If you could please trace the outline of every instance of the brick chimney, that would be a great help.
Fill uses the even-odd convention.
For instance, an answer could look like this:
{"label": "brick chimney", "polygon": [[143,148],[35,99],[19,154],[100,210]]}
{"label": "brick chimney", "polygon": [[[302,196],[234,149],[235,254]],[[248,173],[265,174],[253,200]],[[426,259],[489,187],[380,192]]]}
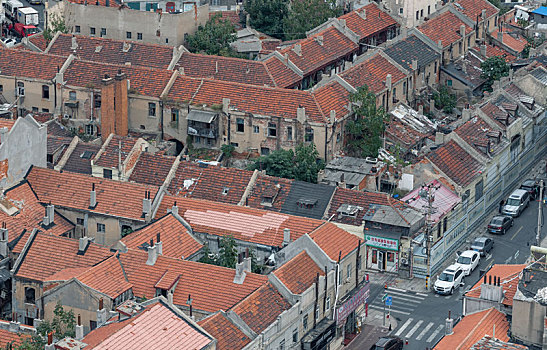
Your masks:
{"label": "brick chimney", "polygon": [[151,206],[150,191],[145,191],[145,197],[143,200],[143,207],[142,211],[143,215],[144,218],[148,217],[151,213]]}
{"label": "brick chimney", "polygon": [[8,230],[6,225],[4,221],[1,228],[0,229],[0,255],[4,258],[8,257],[9,251],[8,243],[9,241]]}
{"label": "brick chimney", "polygon": [[96,194],[95,188],[95,184],[93,182],[92,187],[92,188],[90,192],[90,202],[89,209],[95,209],[96,205],[97,205]]}
{"label": "brick chimney", "polygon": [[111,133],[121,136],[127,136],[128,132],[128,82],[125,73],[119,70],[114,79],[106,75],[102,81],[101,94],[101,130],[103,141],[105,141]]}
{"label": "brick chimney", "polygon": [[99,304],[97,312],[97,328],[101,326],[106,323],[108,315],[107,311],[104,307],[104,303],[103,298],[100,298],[99,300]]}
{"label": "brick chimney", "polygon": [[51,203],[47,205],[45,209],[45,215],[43,219],[43,225],[45,226],[49,226],[53,224],[54,224],[54,205],[52,205]]}
{"label": "brick chimney", "polygon": [[84,329],[82,324],[81,323],[81,316],[82,315],[78,314],[77,319],[77,324],[75,327],[75,339],[78,340],[82,340],[84,337]]}

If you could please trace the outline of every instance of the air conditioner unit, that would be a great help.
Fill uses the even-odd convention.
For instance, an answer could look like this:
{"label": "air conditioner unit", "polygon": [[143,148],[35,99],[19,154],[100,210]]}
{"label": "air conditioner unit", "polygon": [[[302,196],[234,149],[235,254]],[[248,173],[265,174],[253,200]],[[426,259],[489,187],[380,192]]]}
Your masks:
{"label": "air conditioner unit", "polygon": [[17,94],[18,92],[18,96],[23,96],[24,98],[25,94],[25,88],[23,87],[18,87]]}

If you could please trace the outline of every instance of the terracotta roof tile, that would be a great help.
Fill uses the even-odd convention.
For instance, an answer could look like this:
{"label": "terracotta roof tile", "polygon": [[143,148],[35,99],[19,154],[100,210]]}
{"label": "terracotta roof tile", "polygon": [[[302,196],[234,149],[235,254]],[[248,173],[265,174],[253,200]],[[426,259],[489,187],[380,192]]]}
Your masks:
{"label": "terracotta roof tile", "polygon": [[529,350],[528,346],[521,345],[505,342],[487,335],[486,335],[469,349],[471,350]]}
{"label": "terracotta roof tile", "polygon": [[126,291],[132,288],[132,284],[127,281],[124,277],[124,272],[119,260],[116,256],[112,256],[98,265],[97,268],[89,269],[82,273],[77,275],[77,279],[84,284],[93,289],[107,295],[111,298],[114,299]]}
{"label": "terracotta roof tile", "polygon": [[[497,145],[503,145],[503,143],[497,144],[494,135],[498,135],[501,139],[501,131],[493,129],[489,124],[485,122],[482,118],[475,117],[458,127],[455,131],[464,141],[483,155],[487,156],[491,154],[495,154],[501,148]],[[490,145],[488,151],[486,151],[489,145]],[[488,136],[492,134],[492,138]]]}
{"label": "terracotta roof tile", "polygon": [[51,135],[48,135],[47,140],[47,155],[51,155],[57,151],[64,146],[68,146],[72,140],[72,138],[63,137]]}
{"label": "terracotta roof tile", "polygon": [[277,87],[292,88],[298,85],[301,81],[302,77],[297,74],[294,70],[288,67],[287,63],[281,60],[276,56],[274,56],[264,61],[264,63],[269,72],[272,76],[275,82]]}
{"label": "terracotta roof tile", "polygon": [[517,59],[516,58],[516,57],[507,51],[499,47],[487,44],[486,46],[486,50],[487,58],[500,56],[506,58],[504,59],[508,62],[512,62]]}
{"label": "terracotta roof tile", "polygon": [[[503,40],[503,44],[507,46],[515,51],[519,53],[522,52],[527,44],[527,40],[523,37],[517,33],[512,33],[504,32],[502,31]],[[497,39],[498,37],[499,30],[497,29],[490,33],[492,37]]]}
{"label": "terracotta roof tile", "polygon": [[117,350],[128,349],[141,350],[153,348],[160,350],[200,350],[208,347],[213,341],[208,335],[171,310],[167,305],[160,302],[156,302],[142,309],[137,315],[133,316],[127,321],[116,322],[97,329],[88,334],[82,341],[92,348],[98,350]]}
{"label": "terracotta roof tile", "polygon": [[71,3],[80,4],[84,4],[87,6],[95,6],[114,7],[120,7],[120,4],[115,0],[70,0]]}
{"label": "terracotta roof tile", "polygon": [[57,72],[57,68],[62,66],[67,58],[64,57],[49,55],[28,51],[4,49],[0,49],[0,71],[2,75],[11,76],[15,76],[19,78],[32,78],[44,80],[52,80]]}
{"label": "terracotta roof tile", "polygon": [[209,18],[211,18],[218,14],[220,14],[221,19],[230,21],[234,26],[236,30],[242,29],[241,19],[239,13],[236,11],[210,11],[209,14]]}
{"label": "terracotta roof tile", "polygon": [[441,39],[443,48],[445,48],[462,38],[459,32],[461,25],[465,25],[465,32],[467,36],[473,29],[467,25],[454,14],[449,11],[447,11],[433,18],[417,27],[418,30],[431,39],[434,43],[438,44]]}
{"label": "terracotta roof tile", "polygon": [[225,316],[223,312],[219,312],[199,322],[199,325],[203,328],[218,341],[216,349],[219,350],[229,350],[242,349],[252,340],[244,333]]}
{"label": "terracotta roof tile", "polygon": [[113,137],[107,143],[103,145],[104,151],[101,153],[96,155],[93,160],[93,164],[101,167],[112,168],[118,168],[120,159],[122,164],[123,163],[133,148],[137,140],[132,138],[126,137],[122,137],[117,135],[113,135]]}
{"label": "terracotta roof tile", "polygon": [[112,255],[109,249],[91,242],[83,255],[78,255],[79,241],[63,237],[58,237],[45,233],[38,232],[34,238],[20,265],[15,274],[19,278],[24,278],[36,281],[45,281],[51,276],[66,269],[73,269],[77,267],[90,267],[104,260]]}
{"label": "terracotta roof tile", "polygon": [[121,241],[129,248],[134,249],[139,249],[142,245],[144,250],[148,246],[151,239],[155,240],[159,232],[161,236],[163,255],[179,259],[183,258],[186,259],[200,250],[202,246],[187,230],[180,221],[176,219],[173,215],[169,214],[151,224],[144,227],[124,237]]}
{"label": "terracotta roof tile", "polygon": [[130,176],[129,181],[134,182],[161,186],[164,182],[175,161],[176,157],[143,152],[140,156]]}
{"label": "terracotta roof tile", "polygon": [[[173,57],[173,49],[171,46],[138,42],[129,40],[127,41],[68,34],[60,34],[50,47],[47,53],[62,56],[68,56],[72,54],[83,60],[120,65],[125,65],[128,63],[132,66],[140,66],[154,68],[167,69]],[[73,37],[77,44],[77,49],[72,48]]]}
{"label": "terracotta roof tile", "polygon": [[[504,298],[502,302],[504,305],[511,306],[513,305],[513,298],[516,292],[520,278],[516,278],[526,266],[525,264],[517,265],[494,264],[486,274],[488,276],[495,276],[500,278],[504,293]],[[465,294],[466,297],[475,298],[479,298],[481,293],[481,286],[484,280],[480,279],[471,289],[470,291]]]}
{"label": "terracotta roof tile", "polygon": [[64,171],[73,172],[82,174],[91,175],[92,173],[91,161],[98,152],[102,146],[92,143],[85,143],[79,142],[76,146],[65,164],[62,169]]}
{"label": "terracotta roof tile", "polygon": [[281,313],[291,307],[290,303],[283,298],[283,297],[272,284],[268,282],[231,309],[256,333],[259,334],[267,328],[270,324],[274,322]]}
{"label": "terracotta roof tile", "polygon": [[41,50],[42,52],[46,50],[48,43],[42,33],[38,33],[40,34],[33,35],[29,37],[28,36],[28,41]]}
{"label": "terracotta roof tile", "polygon": [[340,119],[350,113],[348,108],[350,92],[336,81],[327,84],[316,89],[313,93],[322,111],[323,115],[330,116],[330,111],[336,111],[336,119]]}
{"label": "terracotta roof tile", "polygon": [[224,204],[216,202],[170,196],[165,196],[158,211],[159,214],[165,213],[176,202],[181,216],[190,224],[194,231],[219,236],[226,236],[230,235],[239,240],[277,247],[283,246],[283,229],[288,228],[291,232],[291,240],[295,240],[304,234],[310,233],[323,223],[318,220],[250,208],[242,206]]}
{"label": "terracotta roof tile", "polygon": [[0,329],[0,348],[6,349],[8,344],[11,343],[13,344],[13,349],[17,348],[17,346],[21,345],[22,341],[23,341],[30,338],[30,336],[25,334],[20,334],[12,332],[6,329]]}
{"label": "terracotta roof tile", "polygon": [[398,68],[380,54],[376,54],[360,63],[340,74],[340,77],[344,79],[356,89],[365,85],[367,85],[370,91],[376,94],[386,89],[385,81],[388,74],[392,74],[392,84],[395,84],[406,77],[405,73]]}
{"label": "terracotta roof tile", "polygon": [[509,115],[507,111],[506,111],[494,104],[490,102],[488,102],[480,108],[485,114],[489,118],[497,124],[501,128],[504,130],[516,119]]}
{"label": "terracotta roof tile", "polygon": [[292,293],[297,295],[302,293],[315,283],[315,281],[317,274],[324,276],[325,274],[323,270],[319,267],[307,253],[306,251],[303,251],[279,268],[273,272],[275,275]]}
{"label": "terracotta roof tile", "polygon": [[[388,195],[385,193],[362,191],[358,191],[350,189],[346,189],[337,187],[335,192],[331,200],[327,217],[332,217],[332,221],[341,223],[354,225],[358,226],[362,225],[363,217],[371,204],[384,205],[389,205]],[[363,208],[356,215],[355,217],[347,216],[343,216],[339,217],[337,210],[344,204],[354,205]]]}
{"label": "terracotta roof tile", "polygon": [[[292,180],[270,176],[260,173],[258,176],[249,196],[248,195],[246,205],[253,208],[280,212],[285,201],[289,195],[292,182]],[[272,203],[269,202],[271,198]]]}
{"label": "terracotta roof tile", "polygon": [[[305,39],[301,40],[297,43],[280,51],[283,55],[287,54],[290,61],[296,65],[299,69],[303,71],[304,75],[308,75],[339,60],[339,59],[352,54],[358,51],[359,45],[350,40],[347,36],[334,27],[330,27]],[[301,53],[297,54],[294,49],[299,44]]]}
{"label": "terracotta roof tile", "polygon": [[55,121],[54,121],[47,124],[47,131],[48,135],[58,136],[65,137],[73,137],[73,135],[71,131],[67,128],[59,123]]}
{"label": "terracotta roof tile", "polygon": [[465,316],[453,329],[453,334],[444,336],[434,349],[439,350],[451,349],[456,350],[465,350],[469,349],[483,337],[486,335],[491,335],[495,326],[496,337],[501,340],[506,342],[510,339],[507,334],[509,330],[509,323],[505,314],[493,308],[490,309]]}
{"label": "terracotta roof tile", "polygon": [[453,8],[457,10],[462,13],[475,23],[478,19],[483,20],[482,15],[482,10],[485,9],[486,11],[486,19],[498,13],[500,11],[496,7],[486,0],[456,0],[453,4]]}
{"label": "terracotta roof tile", "polygon": [[482,165],[454,141],[449,141],[449,142],[436,150],[428,154],[427,158],[454,182],[463,187],[467,186],[479,174],[479,170],[482,169]]}
{"label": "terracotta roof tile", "polygon": [[[393,26],[399,26],[395,19],[385,12],[380,10],[376,3],[371,3],[359,9],[348,13],[338,18],[340,19],[344,19],[348,28],[357,34],[360,38],[362,40],[376,33],[381,32]],[[366,18],[362,17],[363,11],[366,15]]]}
{"label": "terracotta roof tile", "polygon": [[356,246],[361,242],[360,238],[346,231],[332,223],[326,222],[320,227],[312,232],[310,236],[316,243],[332,260],[337,261],[340,253],[342,259],[358,247]]}
{"label": "terracotta roof tile", "polygon": [[422,141],[432,136],[432,133],[423,133],[405,124],[398,118],[392,117],[389,123],[387,124],[385,134],[386,132],[386,138],[391,141],[399,144],[404,149],[408,151],[416,145],[421,144]]}
{"label": "terracotta roof tile", "polygon": [[[33,167],[26,177],[41,203],[52,203],[57,206],[95,212],[110,216],[116,216],[134,220],[145,221],[142,217],[142,202],[145,191],[150,191],[153,202],[159,187],[150,185],[122,182],[72,173],[65,172],[61,173],[48,169]],[[97,203],[95,209],[89,209],[89,194],[93,184],[95,184]]]}

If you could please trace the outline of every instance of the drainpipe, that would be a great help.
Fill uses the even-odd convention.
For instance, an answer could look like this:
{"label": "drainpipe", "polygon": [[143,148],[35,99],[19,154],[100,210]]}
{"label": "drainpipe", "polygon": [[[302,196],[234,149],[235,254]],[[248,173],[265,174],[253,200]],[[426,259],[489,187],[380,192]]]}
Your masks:
{"label": "drainpipe", "polygon": [[227,127],[227,133],[228,145],[232,144],[231,143],[231,114],[229,113],[227,113],[227,122],[228,120]]}
{"label": "drainpipe", "polygon": [[325,143],[324,150],[325,154],[324,159],[325,157],[325,163],[329,162],[328,161],[327,155],[328,149],[328,120],[325,124]]}
{"label": "drainpipe", "polygon": [[163,141],[164,137],[164,119],[163,121],[164,116],[164,112],[163,110],[164,106],[163,101],[160,100],[159,104],[160,108],[160,142]]}

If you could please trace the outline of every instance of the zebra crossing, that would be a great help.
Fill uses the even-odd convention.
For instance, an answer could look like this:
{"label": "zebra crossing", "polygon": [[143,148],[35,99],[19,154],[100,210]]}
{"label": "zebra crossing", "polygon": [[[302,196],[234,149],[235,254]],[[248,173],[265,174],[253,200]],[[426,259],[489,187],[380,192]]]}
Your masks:
{"label": "zebra crossing", "polygon": [[404,324],[400,328],[395,331],[394,335],[403,339],[411,340],[424,341],[427,343],[431,343],[436,340],[443,330],[445,326],[444,323],[436,324],[433,322],[429,322],[427,323],[422,320],[417,320],[416,322],[414,318],[408,318]]}
{"label": "zebra crossing", "polygon": [[[409,316],[426,298],[428,294],[418,293],[411,293],[393,288],[388,288],[385,292],[390,296],[392,296],[392,306],[385,308],[386,313],[389,311],[390,314],[400,315],[404,315]],[[384,310],[384,306],[382,299],[378,297],[368,306],[371,308],[377,310]]]}

